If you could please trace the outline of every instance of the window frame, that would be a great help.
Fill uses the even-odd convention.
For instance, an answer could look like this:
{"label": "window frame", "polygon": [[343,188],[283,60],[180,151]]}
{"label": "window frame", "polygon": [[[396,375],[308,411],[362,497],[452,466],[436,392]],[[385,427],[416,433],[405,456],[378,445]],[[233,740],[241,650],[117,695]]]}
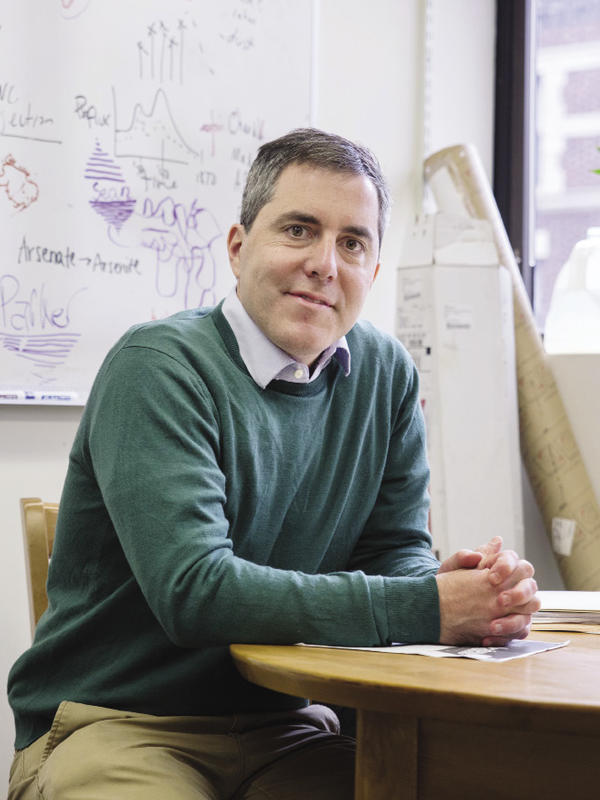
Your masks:
{"label": "window frame", "polygon": [[533,308],[535,257],[534,237],[535,219],[533,188],[534,144],[535,131],[533,94],[535,87],[534,63],[535,25],[535,0],[497,0],[496,15],[496,36],[493,193]]}

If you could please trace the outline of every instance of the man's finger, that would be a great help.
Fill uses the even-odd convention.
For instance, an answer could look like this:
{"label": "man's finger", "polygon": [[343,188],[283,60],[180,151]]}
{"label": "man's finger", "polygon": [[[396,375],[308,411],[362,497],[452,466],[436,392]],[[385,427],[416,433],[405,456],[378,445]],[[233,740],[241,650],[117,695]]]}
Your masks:
{"label": "man's finger", "polygon": [[481,553],[476,551],[464,549],[455,553],[444,561],[440,566],[438,573],[440,574],[460,569],[472,569],[477,567],[482,558]]}
{"label": "man's finger", "polygon": [[479,570],[490,565],[501,550],[503,541],[501,536],[494,537],[486,543],[475,548],[476,552],[480,552],[483,556],[478,566]]}
{"label": "man's finger", "polygon": [[532,578],[534,574],[534,569],[532,564],[524,559],[519,558],[517,554],[512,551],[505,551],[498,556],[496,561],[490,568],[489,578],[492,585],[499,586],[505,584],[508,586],[515,585],[520,581],[526,578]]}

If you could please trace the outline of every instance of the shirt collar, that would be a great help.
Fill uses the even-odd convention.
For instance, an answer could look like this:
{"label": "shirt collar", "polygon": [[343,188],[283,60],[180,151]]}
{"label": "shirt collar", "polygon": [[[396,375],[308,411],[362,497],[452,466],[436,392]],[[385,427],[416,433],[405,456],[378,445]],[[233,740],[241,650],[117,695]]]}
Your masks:
{"label": "shirt collar", "polygon": [[272,380],[279,379],[299,383],[306,383],[314,381],[334,356],[338,360],[347,377],[350,373],[350,353],[345,336],[323,350],[311,375],[307,366],[299,362],[278,347],[265,335],[248,314],[241,302],[234,288],[224,300],[222,310],[235,336],[242,359],[252,378],[263,390]]}

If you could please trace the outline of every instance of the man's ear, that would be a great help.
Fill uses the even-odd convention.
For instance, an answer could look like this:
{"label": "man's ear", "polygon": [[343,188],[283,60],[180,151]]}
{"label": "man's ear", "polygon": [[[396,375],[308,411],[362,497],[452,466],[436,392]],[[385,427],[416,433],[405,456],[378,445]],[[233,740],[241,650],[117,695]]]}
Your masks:
{"label": "man's ear", "polygon": [[240,252],[245,236],[245,231],[244,226],[239,223],[233,225],[228,233],[227,242],[227,247],[230,265],[233,272],[237,279],[239,276]]}
{"label": "man's ear", "polygon": [[376,266],[374,272],[372,282],[373,284],[377,277],[381,265],[379,261]]}

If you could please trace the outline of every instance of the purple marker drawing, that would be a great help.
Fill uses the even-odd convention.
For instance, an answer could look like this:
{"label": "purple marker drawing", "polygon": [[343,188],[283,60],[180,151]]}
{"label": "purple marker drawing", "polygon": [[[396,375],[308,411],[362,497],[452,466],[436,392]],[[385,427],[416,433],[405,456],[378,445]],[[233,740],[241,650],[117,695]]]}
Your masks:
{"label": "purple marker drawing", "polygon": [[71,351],[80,338],[80,333],[19,334],[4,333],[0,331],[0,347],[13,355],[33,362],[36,367],[53,368],[60,366],[65,363]]}
{"label": "purple marker drawing", "polygon": [[84,178],[92,182],[92,187],[96,195],[94,199],[89,201],[92,208],[97,213],[109,224],[119,230],[131,215],[134,209],[136,200],[130,197],[130,191],[123,177],[120,167],[107,153],[102,150],[97,140],[95,148],[88,160],[84,174]]}

